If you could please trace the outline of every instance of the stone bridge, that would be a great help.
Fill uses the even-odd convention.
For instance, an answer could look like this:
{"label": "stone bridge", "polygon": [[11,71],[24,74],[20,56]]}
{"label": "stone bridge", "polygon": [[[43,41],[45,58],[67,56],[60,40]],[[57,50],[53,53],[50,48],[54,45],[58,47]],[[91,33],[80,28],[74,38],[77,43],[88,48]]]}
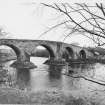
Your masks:
{"label": "stone bridge", "polygon": [[[93,57],[93,53],[89,52],[88,49],[74,45],[61,42],[52,41],[42,40],[34,40],[18,39],[0,39],[0,45],[5,45],[11,47],[15,52],[17,56],[17,60],[21,62],[25,62],[26,61],[30,62],[30,57],[31,57],[34,52],[35,54],[35,50],[37,46],[41,46],[45,47],[48,51],[50,55],[50,59],[54,58],[52,59],[56,60],[60,60],[68,58],[69,59],[75,59],[84,58],[82,59]],[[64,56],[67,55],[66,57]]]}

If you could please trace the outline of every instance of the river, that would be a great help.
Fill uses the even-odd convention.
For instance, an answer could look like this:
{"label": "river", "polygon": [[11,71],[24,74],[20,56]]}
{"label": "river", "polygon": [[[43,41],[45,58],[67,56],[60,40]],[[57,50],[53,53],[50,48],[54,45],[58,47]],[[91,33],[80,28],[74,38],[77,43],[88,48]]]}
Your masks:
{"label": "river", "polygon": [[[3,66],[4,69],[8,69],[9,73],[9,74],[11,77],[10,81],[14,81],[16,84],[18,88],[23,90],[25,89],[28,91],[34,91],[32,92],[39,90],[52,90],[50,89],[60,90],[64,92],[66,94],[70,93],[75,95],[84,96],[88,96],[88,97],[96,95],[98,99],[102,96],[104,100],[105,99],[105,95],[103,95],[105,92],[102,92],[105,90],[105,86],[101,85],[98,84],[84,79],[85,78],[75,78],[65,75],[69,69],[74,72],[75,75],[82,75],[87,78],[90,78],[96,81],[98,81],[104,83],[105,79],[105,65],[97,63],[96,64],[78,65],[72,65],[72,67],[64,66],[65,67],[57,66],[51,66],[43,64],[47,59],[48,58],[35,57],[31,57],[31,62],[33,62],[36,66],[37,64],[37,68],[31,69],[22,69],[14,68],[10,66],[14,61],[9,61],[4,63]],[[96,94],[97,91],[97,96]],[[72,72],[71,73],[72,75]]]}

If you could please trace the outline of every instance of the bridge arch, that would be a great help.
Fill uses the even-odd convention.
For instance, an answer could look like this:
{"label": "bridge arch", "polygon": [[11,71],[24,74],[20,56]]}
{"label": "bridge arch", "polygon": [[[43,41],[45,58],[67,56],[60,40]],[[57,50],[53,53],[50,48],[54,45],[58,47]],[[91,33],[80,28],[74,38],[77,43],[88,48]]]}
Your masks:
{"label": "bridge arch", "polygon": [[79,53],[81,59],[86,59],[86,54],[85,50],[81,50]]}
{"label": "bridge arch", "polygon": [[63,58],[67,59],[66,60],[70,59],[74,59],[74,52],[72,48],[70,47],[65,47],[64,53],[63,54]]}
{"label": "bridge arch", "polygon": [[53,50],[50,46],[44,44],[40,44],[37,46],[35,47],[42,46],[43,47],[48,51],[49,55],[50,58],[54,58],[55,56],[55,54]]}
{"label": "bridge arch", "polygon": [[21,52],[19,48],[14,45],[10,44],[0,44],[0,46],[6,46],[12,49],[15,53],[17,57],[18,60],[19,55],[20,57]]}

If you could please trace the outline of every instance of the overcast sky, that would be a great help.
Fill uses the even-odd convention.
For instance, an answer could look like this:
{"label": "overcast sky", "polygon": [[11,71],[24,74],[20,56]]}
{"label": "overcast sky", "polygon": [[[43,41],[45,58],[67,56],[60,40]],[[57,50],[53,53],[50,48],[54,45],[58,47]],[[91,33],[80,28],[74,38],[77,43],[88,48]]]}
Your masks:
{"label": "overcast sky", "polygon": [[[40,34],[41,34],[48,29],[46,28],[56,22],[56,17],[54,11],[50,9],[46,9],[42,7],[39,6],[39,4],[42,0],[0,0],[0,26],[4,28],[7,32],[11,33],[10,36],[11,38],[26,39],[38,39],[51,40],[62,41],[63,36],[62,38],[63,32],[62,34],[62,29],[56,30],[53,31],[39,38]],[[79,35],[77,36],[66,39],[65,42],[70,43],[78,42],[81,46],[92,45],[94,44],[90,41],[91,40],[84,38],[86,37],[80,36]],[[88,1],[80,0],[64,0],[65,3],[66,1],[72,4],[76,2],[82,2],[95,3],[95,1],[100,2],[97,0],[92,0]],[[52,2],[62,2],[64,1],[58,0],[54,0],[52,1],[48,0],[44,0],[43,1],[44,2],[49,3],[49,1]]]}

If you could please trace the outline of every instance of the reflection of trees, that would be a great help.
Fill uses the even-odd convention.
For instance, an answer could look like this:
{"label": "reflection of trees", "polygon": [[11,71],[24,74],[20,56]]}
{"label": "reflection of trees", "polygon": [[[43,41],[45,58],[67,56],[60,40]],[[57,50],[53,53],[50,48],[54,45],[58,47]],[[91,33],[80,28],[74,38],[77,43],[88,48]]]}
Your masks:
{"label": "reflection of trees", "polygon": [[72,63],[68,65],[73,69],[75,68],[79,69],[77,68],[85,69],[89,69],[95,65],[96,64],[87,64],[89,63],[83,64],[79,63],[79,64]]}
{"label": "reflection of trees", "polygon": [[29,83],[30,79],[30,71],[27,69],[17,69],[17,83],[21,89],[22,89],[26,88]]}
{"label": "reflection of trees", "polygon": [[62,54],[62,58],[66,59],[67,61],[69,59],[69,55],[67,51],[64,51],[63,56]]}
{"label": "reflection of trees", "polygon": [[94,65],[92,64],[72,64],[70,65],[69,66],[70,70],[73,72],[74,71],[76,73],[91,72],[94,70]]}
{"label": "reflection of trees", "polygon": [[[80,68],[81,71],[79,73],[73,74],[72,75],[68,73],[61,73],[64,75],[71,77],[75,79],[82,79],[95,83],[100,85],[105,86],[105,82],[100,80],[98,80],[95,78],[92,77],[95,75],[95,70],[94,65],[96,64],[88,64],[86,65],[80,65],[79,64]],[[90,72],[89,71],[91,72],[91,69],[93,71],[93,75],[92,76],[90,75],[85,75],[85,74],[81,72],[82,70],[86,72]],[[75,69],[76,66],[76,69],[78,72],[79,68],[77,68],[76,64],[75,66],[74,64],[72,69]]]}
{"label": "reflection of trees", "polygon": [[52,78],[56,79],[59,78],[57,79],[61,78],[61,75],[62,67],[58,66],[56,66],[50,65],[49,68],[49,77]]}

